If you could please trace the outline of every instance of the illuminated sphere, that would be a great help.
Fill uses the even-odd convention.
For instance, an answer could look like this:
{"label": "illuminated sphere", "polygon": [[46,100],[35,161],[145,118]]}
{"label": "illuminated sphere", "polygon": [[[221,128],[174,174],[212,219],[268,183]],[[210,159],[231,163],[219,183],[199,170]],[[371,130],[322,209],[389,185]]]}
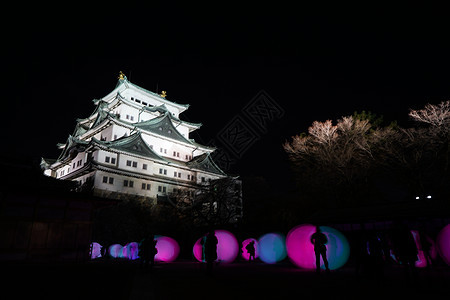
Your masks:
{"label": "illuminated sphere", "polygon": [[178,257],[180,250],[179,243],[178,245],[177,241],[172,238],[165,236],[155,236],[156,241],[157,239],[156,247],[158,251],[156,255],[155,256],[155,260],[157,261],[170,262],[174,261]]}
{"label": "illuminated sphere", "polygon": [[440,255],[446,264],[450,266],[450,224],[449,224],[443,228],[439,233],[437,237],[436,243],[437,245],[438,251]]}
{"label": "illuminated sphere", "polygon": [[[314,246],[311,242],[311,237],[316,231],[316,226],[309,224],[306,224],[297,226],[290,230],[287,236],[286,241],[287,254],[290,259],[296,266],[307,269],[316,269],[316,261],[314,249]],[[347,262],[350,253],[350,249],[348,241],[342,233],[335,229],[325,226],[320,226],[321,231],[326,235],[328,242],[326,245],[327,251],[327,259],[331,270],[337,269],[343,266]],[[321,268],[324,268],[323,262],[321,258]]]}
{"label": "illuminated sphere", "polygon": [[264,262],[269,264],[273,264],[282,260],[286,257],[285,239],[283,235],[276,233],[269,233],[264,235],[260,238],[258,242],[259,248],[259,258]]}
{"label": "illuminated sphere", "polygon": [[252,241],[256,242],[255,243],[254,245],[255,247],[255,258],[258,258],[259,256],[259,247],[257,239],[249,238],[242,242],[241,254],[242,256],[245,260],[249,260],[250,255],[249,254],[247,251],[246,246]]}
{"label": "illuminated sphere", "polygon": [[[231,232],[224,230],[215,230],[215,234],[218,240],[217,251],[217,261],[228,263],[234,261],[238,254],[239,250],[239,245],[236,238]],[[202,255],[203,252],[201,242],[202,238],[198,239],[194,245],[193,250],[194,257],[200,262],[204,261]]]}
{"label": "illuminated sphere", "polygon": [[108,248],[108,252],[111,257],[116,258],[120,257],[122,253],[122,249],[123,247],[119,244],[113,244]]}
{"label": "illuminated sphere", "polygon": [[123,251],[123,257],[127,258],[131,260],[134,260],[138,258],[138,250],[139,244],[136,242],[132,242],[127,244],[122,248],[126,249],[126,251]]}
{"label": "illuminated sphere", "polygon": [[91,250],[91,259],[93,259],[97,258],[102,257],[101,253],[101,249],[102,247],[99,243],[95,242],[94,242],[90,244]]}

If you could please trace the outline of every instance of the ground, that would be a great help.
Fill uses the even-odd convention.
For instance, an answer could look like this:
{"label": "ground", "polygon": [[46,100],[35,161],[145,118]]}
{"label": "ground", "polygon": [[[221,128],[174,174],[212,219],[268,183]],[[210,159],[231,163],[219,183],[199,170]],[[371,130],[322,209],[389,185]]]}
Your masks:
{"label": "ground", "polygon": [[350,265],[330,273],[318,275],[314,272],[297,268],[288,261],[273,265],[269,265],[258,262],[254,263],[240,262],[215,266],[212,276],[206,275],[205,264],[189,261],[179,261],[171,263],[159,263],[150,271],[140,270],[138,262],[108,260],[74,264],[62,263],[45,264],[33,263],[2,264],[1,269],[7,279],[2,279],[3,293],[15,299],[197,299],[310,299],[447,299],[449,292],[450,267],[441,266],[430,269],[418,269],[418,281],[406,281],[402,268],[398,266],[390,266],[385,269],[385,279],[381,282],[355,274],[355,269]]}

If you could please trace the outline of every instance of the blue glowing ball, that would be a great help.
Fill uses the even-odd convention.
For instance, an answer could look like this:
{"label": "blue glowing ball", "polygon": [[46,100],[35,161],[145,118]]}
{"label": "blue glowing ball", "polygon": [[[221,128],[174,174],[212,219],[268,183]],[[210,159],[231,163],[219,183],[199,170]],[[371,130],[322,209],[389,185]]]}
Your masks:
{"label": "blue glowing ball", "polygon": [[286,257],[285,239],[283,235],[276,233],[269,233],[264,235],[260,238],[258,242],[259,246],[259,258],[264,262],[269,264],[273,264],[278,262],[282,260]]}

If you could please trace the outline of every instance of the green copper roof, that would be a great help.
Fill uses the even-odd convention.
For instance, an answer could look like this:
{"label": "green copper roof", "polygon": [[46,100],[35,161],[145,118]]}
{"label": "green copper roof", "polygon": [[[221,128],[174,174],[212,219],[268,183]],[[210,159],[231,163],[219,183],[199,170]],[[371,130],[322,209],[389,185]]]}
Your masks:
{"label": "green copper roof", "polygon": [[193,168],[201,170],[208,172],[226,176],[226,173],[221,170],[214,162],[211,157],[209,153],[205,153],[203,154],[193,158],[191,161],[187,162],[187,166],[191,168]]}
{"label": "green copper roof", "polygon": [[132,124],[140,129],[180,141],[186,143],[193,144],[181,134],[178,131],[174,126],[171,120],[170,113],[166,112],[166,113],[155,118],[145,121]]}
{"label": "green copper roof", "polygon": [[186,109],[189,108],[189,104],[182,104],[172,101],[170,101],[158,94],[148,90],[130,82],[127,78],[125,75],[123,79],[119,79],[116,85],[116,88],[121,84],[125,83],[143,91],[154,96],[155,96],[168,103],[170,103],[186,108]]}
{"label": "green copper roof", "polygon": [[164,162],[164,159],[153,151],[143,139],[140,132],[135,133],[129,136],[120,138],[116,140],[107,142],[105,141],[100,141],[94,138],[93,137],[94,142],[103,146],[121,151],[135,154],[141,156],[147,157],[152,159],[163,160]]}

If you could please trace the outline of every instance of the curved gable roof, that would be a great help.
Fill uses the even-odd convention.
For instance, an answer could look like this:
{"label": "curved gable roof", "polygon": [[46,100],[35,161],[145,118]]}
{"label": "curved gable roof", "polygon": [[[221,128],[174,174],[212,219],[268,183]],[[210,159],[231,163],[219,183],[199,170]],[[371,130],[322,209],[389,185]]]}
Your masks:
{"label": "curved gable roof", "polygon": [[226,173],[221,170],[214,162],[211,157],[209,153],[205,153],[203,154],[195,157],[190,161],[187,164],[189,167],[204,171],[221,175],[226,176]]}
{"label": "curved gable roof", "polygon": [[189,144],[193,143],[186,138],[176,129],[171,120],[170,113],[166,112],[166,113],[162,115],[152,119],[145,121],[132,124],[140,129],[154,133],[160,135]]}
{"label": "curved gable roof", "polygon": [[103,146],[121,151],[130,153],[154,159],[165,161],[165,159],[160,156],[153,151],[143,139],[140,132],[135,133],[129,136],[120,138],[116,140],[108,142],[104,141],[100,141],[94,138],[93,137],[94,142]]}

